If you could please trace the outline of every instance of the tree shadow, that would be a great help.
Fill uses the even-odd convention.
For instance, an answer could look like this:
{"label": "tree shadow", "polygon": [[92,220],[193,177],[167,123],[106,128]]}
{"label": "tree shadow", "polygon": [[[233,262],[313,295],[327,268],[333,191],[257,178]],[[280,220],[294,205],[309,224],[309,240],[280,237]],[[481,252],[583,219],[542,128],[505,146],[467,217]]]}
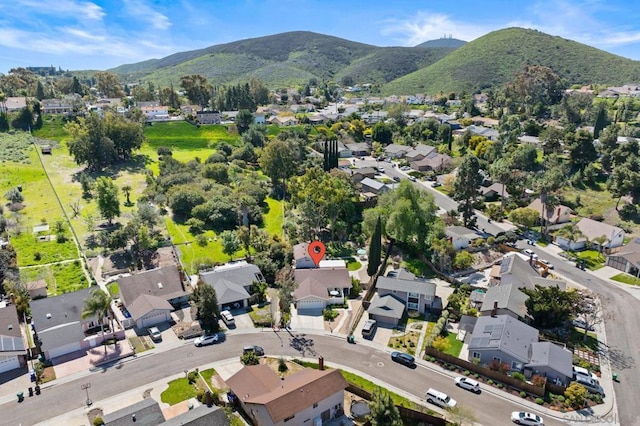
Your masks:
{"label": "tree shadow", "polygon": [[99,177],[108,177],[114,179],[118,178],[122,172],[133,173],[141,173],[148,169],[145,168],[154,162],[152,158],[148,155],[142,154],[136,154],[129,158],[107,166],[99,170],[92,170],[85,167],[72,175],[72,182],[76,182],[79,183],[81,175],[85,174],[95,180]]}
{"label": "tree shadow", "polygon": [[314,348],[314,343],[313,339],[307,338],[305,334],[300,334],[294,335],[290,332],[291,337],[289,340],[289,344],[292,348],[300,353],[304,357],[306,353],[308,353],[313,356],[317,356],[317,353]]}

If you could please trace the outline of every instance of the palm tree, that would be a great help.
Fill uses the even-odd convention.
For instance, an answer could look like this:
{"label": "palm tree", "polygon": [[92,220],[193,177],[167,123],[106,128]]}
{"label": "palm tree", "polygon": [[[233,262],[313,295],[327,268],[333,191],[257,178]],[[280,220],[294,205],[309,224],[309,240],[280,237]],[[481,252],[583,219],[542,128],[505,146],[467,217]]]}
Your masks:
{"label": "palm tree", "polygon": [[129,185],[127,184],[122,187],[123,194],[124,192],[126,199],[126,205],[129,206],[131,205],[130,198],[130,193],[132,189],[133,188]]}
{"label": "palm tree", "polygon": [[572,243],[576,242],[579,238],[583,237],[583,234],[574,222],[566,225],[559,230],[557,235],[561,237],[567,239],[569,247],[569,251],[573,251],[571,247]]}
{"label": "palm tree", "polygon": [[593,242],[598,244],[598,250],[601,254],[602,253],[604,252],[605,244],[606,243],[608,239],[605,235],[603,235],[593,238]]}
{"label": "palm tree", "polygon": [[[103,339],[103,344],[105,339],[104,326],[104,319],[109,314],[111,298],[106,292],[99,288],[95,288],[91,293],[91,296],[84,300],[84,307],[81,316],[82,320],[90,317],[97,316],[100,322],[100,326]],[[107,347],[104,343],[105,351],[106,356]]]}

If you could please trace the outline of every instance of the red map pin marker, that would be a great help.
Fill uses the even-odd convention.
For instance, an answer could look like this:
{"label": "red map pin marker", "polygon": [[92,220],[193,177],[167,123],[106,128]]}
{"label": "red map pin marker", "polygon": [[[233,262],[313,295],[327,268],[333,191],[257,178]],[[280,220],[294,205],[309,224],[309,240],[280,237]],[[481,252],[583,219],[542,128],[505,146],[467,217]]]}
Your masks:
{"label": "red map pin marker", "polygon": [[314,241],[309,244],[308,248],[308,252],[311,258],[314,262],[317,268],[319,265],[319,263],[325,255],[326,249],[325,245],[319,241]]}

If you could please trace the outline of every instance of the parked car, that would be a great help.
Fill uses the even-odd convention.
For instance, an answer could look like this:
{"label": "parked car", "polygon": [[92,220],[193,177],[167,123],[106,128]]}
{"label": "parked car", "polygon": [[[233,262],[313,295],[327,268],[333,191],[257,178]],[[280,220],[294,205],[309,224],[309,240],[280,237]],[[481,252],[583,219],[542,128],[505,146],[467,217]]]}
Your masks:
{"label": "parked car", "polygon": [[554,269],[554,265],[549,261],[545,259],[543,259],[539,261],[544,264],[549,269]]}
{"label": "parked car", "polygon": [[511,417],[511,421],[519,425],[532,426],[540,426],[544,425],[543,419],[539,416],[535,414],[527,412],[512,412]]}
{"label": "parked car", "polygon": [[453,399],[445,393],[438,391],[432,388],[429,388],[425,395],[425,398],[428,402],[439,406],[445,408],[452,408],[457,405],[457,401]]}
{"label": "parked car", "polygon": [[243,354],[250,353],[248,352],[253,352],[258,356],[263,356],[264,354],[264,350],[262,347],[255,345],[248,345],[243,347]]}
{"label": "parked car", "polygon": [[382,167],[379,167],[377,168],[379,173],[384,173],[385,171],[386,170]]}
{"label": "parked car", "polygon": [[596,380],[582,376],[575,376],[574,381],[575,382],[581,385],[589,392],[593,394],[598,394],[604,398],[606,396],[604,390]]}
{"label": "parked car", "polygon": [[232,314],[228,310],[224,310],[220,312],[220,314],[221,318],[225,324],[229,327],[234,327],[235,325],[235,320]]}
{"label": "parked car", "polygon": [[443,185],[440,182],[436,181],[435,180],[432,184],[432,187],[439,187]]}
{"label": "parked car", "polygon": [[372,339],[377,327],[377,321],[372,319],[368,319],[365,323],[362,330],[362,336],[367,339]]}
{"label": "parked car", "polygon": [[413,176],[409,176],[409,180],[413,182],[416,182],[416,178]]}
{"label": "parked car", "polygon": [[575,319],[571,321],[571,325],[578,328],[589,331],[595,331],[594,327],[592,325],[588,325],[585,321],[579,319]]}
{"label": "parked car", "polygon": [[399,176],[394,176],[393,179],[394,181],[399,182],[401,180]]}
{"label": "parked car", "polygon": [[529,257],[533,257],[534,260],[536,260],[538,259],[538,255],[536,253],[529,249],[525,249],[521,252],[525,255]]}
{"label": "parked car", "polygon": [[408,166],[403,166],[399,169],[402,171],[406,171],[410,170],[410,167]]}
{"label": "parked car", "polygon": [[157,342],[162,340],[162,336],[160,330],[156,327],[151,327],[147,330],[150,337],[154,342]]}
{"label": "parked car", "polygon": [[394,351],[391,355],[392,360],[394,361],[405,365],[411,367],[415,366],[415,361],[414,357],[409,354],[402,352]]}
{"label": "parked car", "polygon": [[194,346],[199,347],[208,345],[219,342],[219,338],[218,334],[214,334],[212,335],[203,335],[199,337],[194,340]]}
{"label": "parked car", "polygon": [[585,368],[584,368],[577,366],[573,366],[573,374],[574,378],[578,376],[580,376],[591,379],[595,381],[599,384],[598,380],[598,376],[594,373],[591,372]]}
{"label": "parked car", "polygon": [[467,377],[458,377],[454,379],[454,380],[457,386],[475,393],[480,393],[480,387],[478,382],[474,380]]}

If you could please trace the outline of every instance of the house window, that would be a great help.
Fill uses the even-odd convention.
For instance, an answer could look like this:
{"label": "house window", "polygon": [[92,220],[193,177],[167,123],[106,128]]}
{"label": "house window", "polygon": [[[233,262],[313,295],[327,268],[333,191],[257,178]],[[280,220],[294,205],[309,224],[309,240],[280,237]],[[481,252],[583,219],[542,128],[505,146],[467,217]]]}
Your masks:
{"label": "house window", "polygon": [[318,403],[314,403],[313,406],[314,409],[318,407]]}
{"label": "house window", "polygon": [[291,420],[296,416],[294,415],[291,416],[284,419],[284,422],[287,422]]}
{"label": "house window", "polygon": [[522,363],[516,361],[512,361],[511,365],[511,369],[514,370],[522,370],[523,366]]}
{"label": "house window", "polygon": [[501,362],[501,358],[499,357],[493,357],[493,361],[495,361],[499,363]]}
{"label": "house window", "polygon": [[477,352],[473,352],[472,355],[473,358],[476,359],[481,359],[481,353]]}

